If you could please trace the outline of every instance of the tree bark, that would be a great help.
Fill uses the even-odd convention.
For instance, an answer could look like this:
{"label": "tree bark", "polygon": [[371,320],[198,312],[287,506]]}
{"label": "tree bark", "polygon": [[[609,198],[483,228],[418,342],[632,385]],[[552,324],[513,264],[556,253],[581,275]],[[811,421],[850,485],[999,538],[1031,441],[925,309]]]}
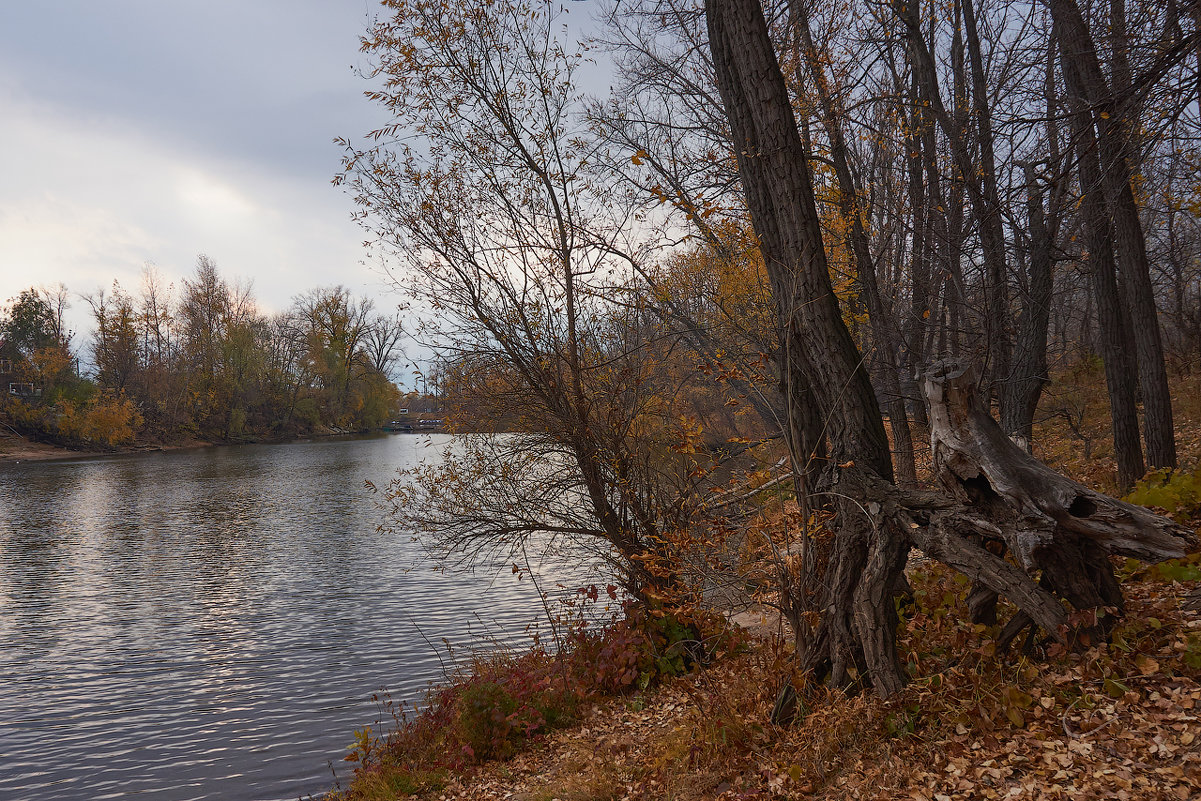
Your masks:
{"label": "tree bark", "polygon": [[1020,318],[1011,376],[1002,388],[1001,421],[1006,433],[1027,452],[1031,450],[1033,420],[1043,388],[1049,381],[1046,352],[1052,285],[1051,251],[1052,239],[1045,217],[1042,198],[1033,166],[1026,164],[1025,169],[1029,230],[1029,244],[1027,250],[1027,290]]}
{"label": "tree bark", "polygon": [[[831,459],[829,481],[833,486],[849,475],[873,476],[876,481],[892,482],[892,464],[880,411],[863,361],[845,325],[830,280],[808,164],[786,88],[758,0],[707,0],[705,7],[717,81],[728,116],[743,189],[771,283],[786,342],[786,359],[799,359],[826,427]],[[820,614],[820,624],[801,643],[803,665],[841,685],[862,674],[882,696],[899,690],[903,680],[895,646],[896,613],[890,597],[902,574],[906,542],[892,527],[880,527],[862,514],[860,502],[842,488],[831,496],[837,517],[834,549],[828,562],[815,557],[815,543],[802,556],[809,575],[798,603]]]}
{"label": "tree bark", "polygon": [[1136,401],[1136,372],[1128,348],[1128,321],[1119,296],[1114,266],[1110,207],[1103,193],[1101,171],[1091,117],[1080,95],[1083,90],[1081,79],[1071,50],[1061,48],[1061,66],[1069,96],[1076,98],[1072,119],[1082,195],[1082,210],[1088,250],[1088,271],[1096,305],[1099,334],[1098,341],[1104,365],[1111,408],[1111,417],[1119,486],[1124,493],[1146,472],[1139,438]]}
{"label": "tree bark", "polygon": [[848,149],[842,127],[842,113],[831,93],[822,60],[816,50],[804,0],[791,0],[790,6],[805,61],[812,76],[824,123],[830,143],[830,151],[839,189],[839,209],[847,229],[848,247],[854,258],[861,297],[867,310],[874,340],[883,368],[880,372],[883,383],[882,389],[895,445],[894,468],[901,486],[911,487],[917,484],[913,445],[905,399],[899,382],[900,362],[897,345],[897,332],[885,310],[878,285],[876,269],[859,202],[859,188],[851,169]]}
{"label": "tree bark", "polygon": [[[1114,243],[1128,299],[1137,361],[1137,373],[1144,401],[1144,429],[1148,459],[1153,466],[1175,468],[1177,464],[1172,413],[1161,334],[1151,281],[1145,236],[1132,186],[1133,120],[1129,119],[1131,104],[1128,90],[1123,97],[1106,81],[1091,33],[1075,0],[1049,0],[1063,60],[1071,63],[1078,76],[1079,93],[1087,104],[1095,125],[1102,185],[1113,226]],[[1116,45],[1114,71],[1115,83],[1129,85],[1129,68],[1124,55],[1124,8],[1120,2],[1113,2],[1121,25],[1110,33]]]}
{"label": "tree bark", "polygon": [[[931,440],[936,477],[944,491],[966,507],[932,515],[930,527],[915,532],[914,539],[926,553],[959,569],[975,580],[973,612],[990,612],[990,592],[1007,596],[1021,610],[998,639],[1004,646],[1030,623],[1063,640],[1063,607],[1048,594],[1059,595],[1079,610],[1096,610],[1102,619],[1107,606],[1120,612],[1123,601],[1107,555],[1124,555],[1151,562],[1180,557],[1197,546],[1196,534],[1148,510],[1099,494],[1051,470],[1014,444],[990,416],[976,396],[974,373],[953,361],[936,365],[926,377],[924,387],[931,412]],[[1002,565],[1013,566],[992,551],[1008,552],[1021,569],[1015,573]],[[1042,574],[1038,587],[1029,576],[1037,571]],[[981,546],[991,543],[1000,547],[986,549]]]}
{"label": "tree bark", "polygon": [[1008,302],[1006,278],[1006,257],[1002,213],[996,171],[990,103],[973,0],[961,0],[965,37],[972,82],[972,103],[977,123],[977,137],[984,204],[979,217],[981,242],[985,255],[986,279],[985,283],[986,299],[985,326],[990,362],[991,383],[1000,395],[1003,407],[1008,397],[1001,386],[1010,380],[1011,347],[1006,325]]}

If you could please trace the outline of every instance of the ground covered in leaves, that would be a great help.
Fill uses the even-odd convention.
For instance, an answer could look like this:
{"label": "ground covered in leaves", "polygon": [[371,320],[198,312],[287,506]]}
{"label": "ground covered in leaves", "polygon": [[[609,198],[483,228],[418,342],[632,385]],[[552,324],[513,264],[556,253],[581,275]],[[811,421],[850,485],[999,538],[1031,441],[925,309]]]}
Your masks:
{"label": "ground covered in leaves", "polygon": [[1128,614],[1108,642],[1080,652],[1054,654],[1039,660],[992,654],[993,630],[964,623],[962,580],[933,565],[913,576],[918,602],[905,621],[903,640],[914,678],[904,693],[884,703],[869,693],[850,694],[802,685],[803,718],[786,728],[766,722],[788,665],[786,640],[764,633],[709,666],[645,691],[634,690],[580,709],[575,724],[537,737],[511,758],[429,773],[413,786],[388,792],[382,785],[347,797],[374,798],[402,797],[406,791],[428,799],[516,799],[520,800],[850,798],[893,799],[1187,799],[1201,797],[1201,615],[1195,602],[1201,571],[1195,558],[1177,565],[1146,569],[1127,578]]}
{"label": "ground covered in leaves", "polygon": [[[900,695],[882,702],[869,691],[847,693],[807,683],[791,668],[790,635],[767,615],[750,635],[712,638],[710,663],[699,667],[663,657],[678,634],[664,619],[642,619],[650,637],[626,625],[589,640],[576,656],[561,663],[544,653],[498,657],[476,667],[476,673],[430,697],[434,713],[410,719],[388,737],[361,731],[352,758],[359,761],[352,786],[329,793],[329,801],[382,801],[395,798],[549,801],[641,799],[909,799],[1201,799],[1201,555],[1152,567],[1116,560],[1128,608],[1108,641],[1071,652],[1033,644],[1029,655],[994,653],[997,628],[970,624],[965,606],[967,580],[936,564],[918,564],[910,570],[915,602],[901,609],[900,651],[909,661],[910,683]],[[1113,459],[1096,375],[1064,376],[1046,402],[1035,454],[1083,483],[1112,493]],[[1131,499],[1160,510],[1195,529],[1201,524],[1201,385],[1193,375],[1174,386],[1182,470],[1173,476],[1152,474]],[[772,707],[785,681],[799,689],[800,715],[787,728],[770,724]],[[1014,611],[1001,605],[1001,622]]]}

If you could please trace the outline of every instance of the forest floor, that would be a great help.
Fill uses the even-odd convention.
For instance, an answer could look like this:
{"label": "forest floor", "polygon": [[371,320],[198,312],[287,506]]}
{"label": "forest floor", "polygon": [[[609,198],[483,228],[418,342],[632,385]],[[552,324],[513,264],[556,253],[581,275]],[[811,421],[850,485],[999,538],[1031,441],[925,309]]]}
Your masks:
{"label": "forest floor", "polygon": [[[967,623],[965,579],[938,565],[917,563],[910,572],[917,602],[902,622],[899,646],[912,678],[904,691],[887,701],[806,684],[790,671],[791,636],[765,613],[743,645],[703,668],[643,690],[590,703],[569,727],[539,735],[510,757],[448,771],[432,768],[413,781],[383,782],[371,769],[361,769],[353,786],[330,797],[376,801],[407,796],[444,800],[580,801],[630,799],[903,799],[910,801],[968,799],[1201,799],[1201,557],[1151,567],[1116,559],[1127,601],[1126,613],[1107,642],[1076,652],[995,655],[992,642],[997,629]],[[1037,432],[1037,456],[1081,482],[1112,493],[1114,467],[1103,386],[1093,374],[1061,376],[1048,394]],[[1176,381],[1177,436],[1182,465],[1192,470],[1201,456],[1201,376]],[[801,713],[790,727],[770,724],[772,706],[785,679],[800,687]],[[1201,521],[1195,510],[1177,518],[1196,529]]]}
{"label": "forest floor", "polygon": [[903,799],[907,801],[948,801],[952,799],[1201,799],[1201,567],[1195,559],[1167,570],[1124,565],[1128,611],[1108,643],[1048,658],[998,657],[991,651],[995,630],[965,623],[964,583],[939,566],[926,565],[912,575],[920,610],[905,621],[900,643],[913,679],[904,691],[890,700],[800,684],[804,714],[789,727],[768,723],[780,683],[789,676],[787,640],[767,625],[732,654],[659,686],[590,704],[572,725],[535,739],[511,758],[449,771],[431,771],[417,784],[396,792],[376,782],[359,782],[342,798],[379,800],[414,796],[432,801],[609,801],[643,799]]}
{"label": "forest floor", "polygon": [[[1034,429],[1034,455],[1052,467],[1079,482],[1108,494],[1116,493],[1116,471],[1108,400],[1101,364],[1092,363],[1058,374],[1047,388],[1040,403]],[[1190,374],[1170,375],[1177,450],[1181,468],[1194,469],[1201,460],[1201,369]]]}
{"label": "forest floor", "polygon": [[[909,621],[902,640],[915,676],[904,692],[884,703],[867,692],[851,696],[819,687],[802,691],[809,713],[788,728],[767,723],[782,675],[784,649],[776,638],[754,639],[743,652],[649,691],[594,704],[574,727],[559,731],[507,761],[490,763],[440,782],[418,795],[431,799],[542,801],[588,801],[604,799],[899,799],[923,801],[962,799],[1193,799],[1201,797],[1201,613],[1185,598],[1198,582],[1177,583],[1144,576],[1124,584],[1130,608],[1112,643],[1041,662],[992,656],[986,631],[956,623],[963,611],[948,603],[933,635],[930,618]],[[934,595],[939,587],[955,588],[954,580],[937,570],[917,585]]]}

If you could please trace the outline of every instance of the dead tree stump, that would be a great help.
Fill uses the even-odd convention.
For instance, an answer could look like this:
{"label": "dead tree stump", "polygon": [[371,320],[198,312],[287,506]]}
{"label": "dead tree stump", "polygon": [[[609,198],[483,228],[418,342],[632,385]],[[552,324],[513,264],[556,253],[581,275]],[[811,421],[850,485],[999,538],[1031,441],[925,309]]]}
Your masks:
{"label": "dead tree stump", "polygon": [[[949,362],[938,365],[925,378],[937,490],[923,492],[899,487],[850,462],[828,467],[818,492],[835,511],[829,550],[807,567],[808,581],[789,599],[804,670],[844,687],[864,681],[884,698],[899,690],[905,681],[896,650],[895,596],[910,545],[967,576],[974,583],[968,601],[974,621],[995,623],[998,599],[1003,596],[1018,609],[997,635],[1000,652],[1028,628],[1028,648],[1036,642],[1040,630],[1059,642],[1086,644],[1104,636],[1123,610],[1123,598],[1109,556],[1122,554],[1152,563],[1181,556],[1198,546],[1197,535],[1150,511],[1092,491],[1043,465],[1008,438],[977,397],[975,376],[968,368]],[[816,626],[806,622],[810,612],[819,616]]]}
{"label": "dead tree stump", "polygon": [[[1196,534],[1146,509],[1095,492],[1063,476],[1032,457],[1005,435],[976,394],[976,377],[971,369],[955,362],[941,362],[924,377],[923,388],[929,407],[932,450],[936,481],[954,503],[931,504],[923,526],[916,522],[911,538],[926,554],[966,573],[974,582],[968,602],[976,622],[994,622],[998,594],[1006,597],[1020,609],[1002,630],[998,645],[1004,649],[1026,626],[1037,626],[1060,640],[1067,638],[1067,614],[1059,598],[1068,601],[1075,610],[1095,610],[1098,628],[1104,633],[1123,609],[1123,597],[1108,556],[1121,555],[1152,563],[1182,556],[1198,546]],[[1017,565],[1003,558],[1009,553]]]}

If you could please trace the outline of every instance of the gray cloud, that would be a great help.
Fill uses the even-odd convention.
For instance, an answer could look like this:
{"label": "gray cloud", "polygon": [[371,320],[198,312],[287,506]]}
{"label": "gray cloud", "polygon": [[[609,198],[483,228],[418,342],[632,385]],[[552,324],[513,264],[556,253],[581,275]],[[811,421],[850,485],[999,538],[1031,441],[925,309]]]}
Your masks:
{"label": "gray cloud", "polygon": [[[342,155],[331,139],[341,135],[357,141],[387,118],[361,95],[370,85],[354,72],[365,67],[358,41],[378,7],[374,0],[39,0],[32,2],[0,2],[0,176],[0,302],[31,285],[64,282],[73,292],[90,292],[115,280],[136,291],[144,263],[153,261],[167,280],[178,282],[191,273],[198,252],[210,255],[228,278],[252,279],[259,302],[269,310],[282,309],[294,294],[316,286],[343,283],[357,293],[375,295],[380,309],[396,304],[380,274],[361,262],[363,233],[350,219],[352,202],[330,183]],[[573,26],[589,18],[589,3],[570,4]],[[83,303],[76,303],[72,322],[79,331],[89,328]]]}
{"label": "gray cloud", "polygon": [[36,3],[0,3],[0,153],[4,153],[4,179],[0,184],[0,301],[33,284],[63,281],[74,292],[89,292],[116,279],[135,290],[144,262],[155,262],[170,280],[188,275],[199,251],[213,256],[227,276],[253,279],[257,295],[267,308],[282,308],[293,294],[313,286],[344,282],[357,292],[380,293],[380,278],[359,263],[361,232],[349,219],[352,204],[330,184],[341,155],[331,139],[338,135],[357,137],[383,120],[361,94],[368,85],[351,67],[359,63],[358,40],[375,8],[374,0],[255,0],[251,2],[176,0],[43,0]]}
{"label": "gray cloud", "polygon": [[376,6],[364,0],[256,0],[252,2],[156,0],[45,0],[37,3],[5,3],[0,9],[0,71],[38,101],[73,110],[80,120],[117,117],[140,124],[151,135],[196,148],[292,170],[310,169],[327,178],[337,157],[330,143],[335,134],[356,134],[381,120],[360,94],[368,84],[355,76],[351,65],[359,65],[358,40]]}

